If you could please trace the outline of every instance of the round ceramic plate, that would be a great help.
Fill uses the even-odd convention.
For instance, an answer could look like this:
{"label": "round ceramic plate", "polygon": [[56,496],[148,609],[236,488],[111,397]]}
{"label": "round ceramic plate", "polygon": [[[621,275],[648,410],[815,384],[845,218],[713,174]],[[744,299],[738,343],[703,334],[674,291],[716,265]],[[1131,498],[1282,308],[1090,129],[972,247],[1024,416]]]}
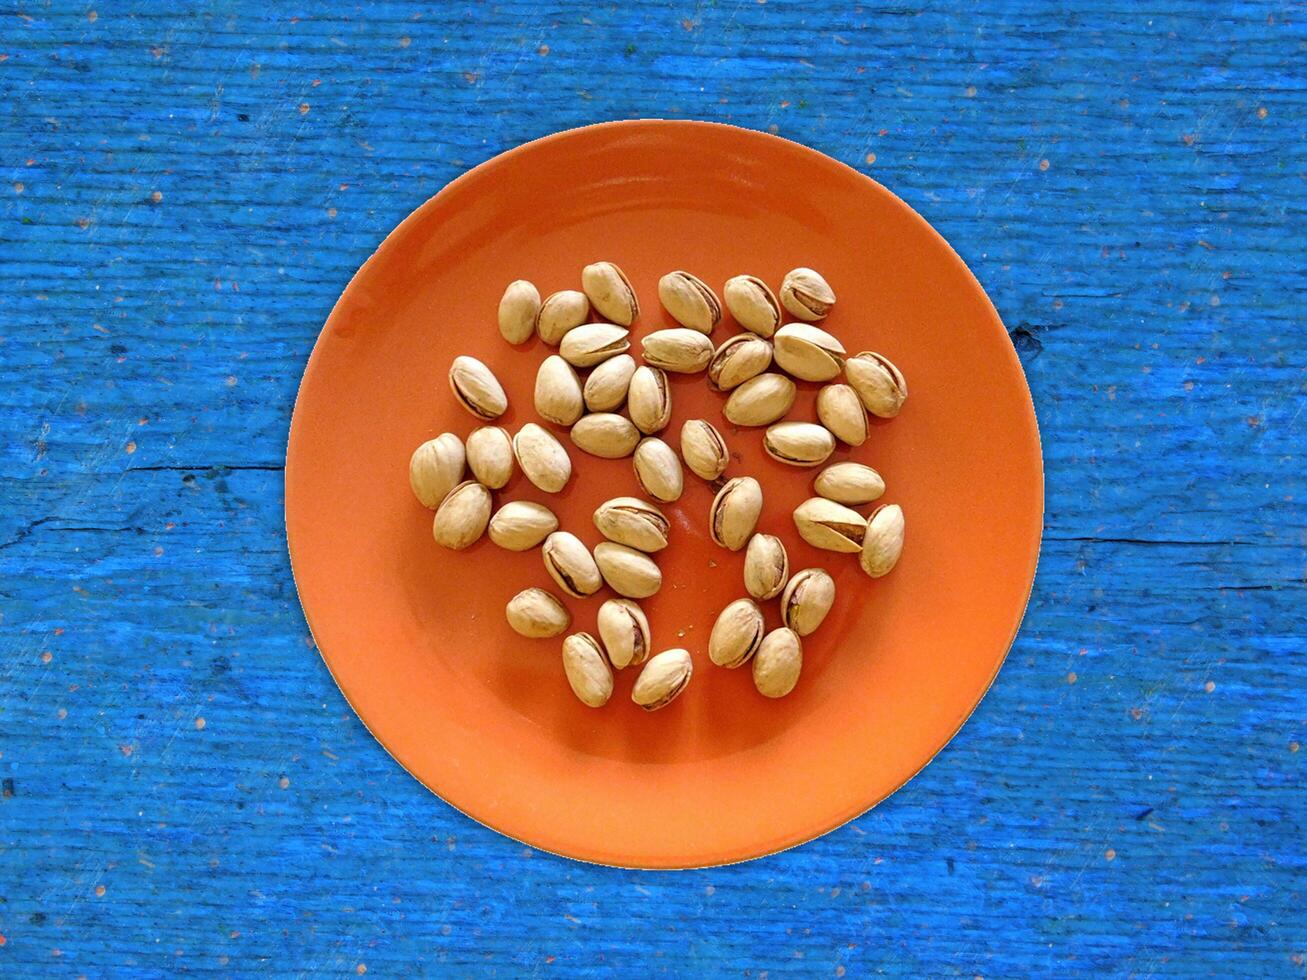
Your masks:
{"label": "round ceramic plate", "polygon": [[[504,153],[457,179],[402,222],[353,278],[322,331],[305,372],[292,422],[286,470],[286,518],[295,581],[315,640],[342,691],[369,729],[403,766],[451,805],[500,832],[545,850],[605,864],[645,867],[703,866],[749,859],[814,838],[877,804],[921,769],[962,725],[996,675],[1021,619],[1035,571],[1042,519],[1042,469],[1032,400],[1002,323],[976,280],[942,238],[885,188],[820,153],[772,136],[714,124],[638,120],[559,133]],[[647,714],[629,700],[636,670],[620,671],[610,703],[587,709],[570,692],[561,664],[561,639],[525,640],[506,626],[504,603],[528,585],[552,588],[537,550],[509,554],[484,539],[463,553],[441,550],[431,538],[432,516],[408,490],[407,462],[414,447],[446,430],[465,436],[478,424],[451,396],[446,379],[451,359],[462,353],[482,358],[504,383],[512,405],[500,422],[511,431],[532,420],[533,376],[550,349],[535,340],[513,348],[496,331],[497,300],[510,279],[529,278],[543,293],[577,288],[584,263],[615,260],[631,278],[643,306],[632,339],[673,323],[657,302],[657,279],[670,269],[690,269],[718,290],[732,274],[753,273],[777,288],[786,270],[803,265],[821,270],[839,297],[825,324],[851,352],[881,351],[905,372],[911,395],[898,419],[874,422],[865,445],[833,456],[874,465],[907,518],[906,548],[890,576],[871,581],[852,556],[814,550],[796,536],[790,513],[811,491],[813,472],[772,462],[761,450],[762,429],[732,429],[703,376],[673,376],[674,415],[664,436],[675,448],[685,419],[708,418],[725,434],[733,457],[727,475],[753,474],[765,489],[761,530],[783,538],[793,569],[824,566],[837,582],[836,606],[820,630],[804,641],[802,677],[790,697],[770,701],[755,692],[749,669],[724,670],[709,663],[705,645],[717,612],[743,592],[742,557],[712,544],[705,523],[714,490],[687,471],[684,497],[664,508],[674,526],[671,545],[658,556],[665,586],[645,603],[657,650],[684,646],[694,655],[694,680],[667,709]],[[495,498],[541,501],[590,546],[602,540],[590,519],[595,506],[613,496],[638,494],[630,460],[602,461],[571,448],[575,475],[561,495],[546,495],[518,475]],[[575,630],[592,631],[606,590],[587,600],[567,600]],[[815,385],[803,384],[790,419],[814,418]],[[712,337],[718,344],[738,329],[727,315]],[[775,601],[764,604],[769,627],[779,625]]]}

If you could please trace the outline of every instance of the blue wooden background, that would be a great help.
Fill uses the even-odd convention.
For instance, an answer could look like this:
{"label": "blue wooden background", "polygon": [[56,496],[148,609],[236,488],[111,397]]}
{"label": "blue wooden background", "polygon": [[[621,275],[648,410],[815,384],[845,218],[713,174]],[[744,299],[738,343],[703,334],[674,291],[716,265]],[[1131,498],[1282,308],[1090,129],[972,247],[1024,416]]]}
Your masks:
{"label": "blue wooden background", "polygon": [[[605,970],[748,975],[1203,973],[1291,976],[1307,972],[1307,839],[1303,459],[1307,225],[1307,9],[1288,3],[993,3],[985,14],[922,0],[852,6],[755,0],[577,6],[521,0],[448,6],[110,3],[8,3],[0,23],[0,615],[0,975],[94,975],[118,971],[399,973],[409,968],[558,976]],[[962,733],[922,775],[884,805],[819,841],[753,864],[687,873],[644,873],[588,866],[534,851],[464,819],[399,769],[352,715],[313,648],[293,590],[284,546],[282,468],[290,408],[311,343],[351,273],[404,215],[465,169],[525,140],[592,121],[647,116],[719,120],[782,134],[872,174],[926,216],[974,269],[1009,326],[1038,405],[1048,472],[1044,557],[1023,631],[994,688]]]}

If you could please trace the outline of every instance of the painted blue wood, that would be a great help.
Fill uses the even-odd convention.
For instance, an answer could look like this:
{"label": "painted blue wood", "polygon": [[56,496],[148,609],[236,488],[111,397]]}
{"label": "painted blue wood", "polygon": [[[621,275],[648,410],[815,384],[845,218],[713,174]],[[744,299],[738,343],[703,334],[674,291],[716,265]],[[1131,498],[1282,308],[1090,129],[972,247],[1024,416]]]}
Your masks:
{"label": "painted blue wood", "polygon": [[[438,970],[571,976],[613,969],[661,973],[1303,975],[1307,944],[1304,841],[1304,482],[1301,456],[1307,309],[1302,9],[1276,3],[1000,3],[975,16],[963,4],[823,5],[752,1],[579,7],[514,0],[430,9],[391,2],[331,10],[232,0],[201,5],[87,2],[11,6],[0,27],[0,428],[0,970],[4,975]],[[1039,407],[1047,464],[1048,537],[1025,628],[994,689],[953,745],[890,802],[811,845],[743,866],[670,875],[595,868],[535,852],[466,820],[401,772],[352,715],[310,645],[283,551],[281,461],[296,382],[319,327],[350,275],[395,222],[454,176],[508,147],[566,126],[638,116],[712,119],[782,133],[874,175],[924,214],[972,265],[1010,327]]]}

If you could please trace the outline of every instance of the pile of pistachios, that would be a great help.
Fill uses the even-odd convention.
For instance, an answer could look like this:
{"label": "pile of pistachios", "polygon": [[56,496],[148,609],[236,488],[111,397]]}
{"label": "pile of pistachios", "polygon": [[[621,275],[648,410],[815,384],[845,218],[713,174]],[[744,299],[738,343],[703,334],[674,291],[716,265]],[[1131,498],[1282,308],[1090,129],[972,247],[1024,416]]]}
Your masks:
{"label": "pile of pistachios", "polygon": [[[868,414],[887,419],[898,415],[907,397],[906,381],[891,360],[870,350],[849,356],[838,338],[813,324],[826,318],[837,302],[832,288],[816,270],[798,267],[783,277],[778,297],[758,276],[735,275],[722,288],[726,308],[743,330],[714,347],[710,336],[722,319],[722,304],[707,283],[685,271],[668,272],[658,283],[659,300],[678,327],[656,330],[641,338],[641,365],[630,355],[630,329],[641,309],[634,289],[620,267],[599,261],[581,270],[581,290],[563,289],[542,299],[532,282],[510,282],[497,309],[500,333],[509,344],[523,345],[534,335],[558,351],[539,364],[534,390],[534,410],[543,421],[569,429],[570,442],[584,453],[607,459],[631,457],[640,495],[611,498],[594,511],[593,523],[606,540],[591,550],[542,503],[509,500],[495,509],[492,491],[507,486],[516,465],[531,484],[548,494],[563,491],[573,474],[569,452],[550,430],[531,421],[512,435],[495,424],[478,427],[463,440],[448,431],[418,447],[410,460],[410,484],[420,503],[435,511],[433,534],[438,545],[455,550],[467,548],[486,534],[498,547],[521,552],[539,547],[545,571],[559,589],[574,600],[595,595],[605,584],[620,597],[604,601],[596,614],[599,638],[577,631],[563,640],[562,664],[571,689],[584,704],[600,708],[613,694],[615,669],[641,667],[630,697],[646,711],[664,707],[685,691],[694,669],[691,654],[680,647],[652,655],[651,625],[637,601],[658,593],[663,577],[653,555],[667,547],[672,524],[656,504],[677,502],[684,490],[683,466],[718,489],[706,519],[711,540],[730,551],[745,550],[744,596],[723,609],[709,634],[708,655],[713,665],[733,669],[751,662],[754,685],[764,697],[781,698],[795,689],[802,667],[802,640],[820,627],[835,601],[835,581],[825,569],[808,567],[791,575],[786,547],[778,537],[755,532],[764,506],[761,484],[751,476],[724,477],[731,456],[722,434],[706,419],[690,419],[680,427],[679,454],[659,436],[671,423],[672,399],[667,373],[706,374],[710,388],[727,394],[721,414],[734,428],[765,427],[762,445],[769,457],[800,468],[825,464],[839,441],[856,448],[868,439]],[[862,569],[874,579],[889,573],[898,561],[904,541],[904,514],[898,505],[881,505],[865,517],[856,508],[880,499],[886,487],[877,470],[858,462],[840,462],[823,468],[812,481],[815,494],[794,510],[793,521],[800,538],[819,549],[858,555]],[[458,401],[479,420],[491,423],[509,407],[503,387],[483,362],[459,355],[450,366],[449,384]],[[561,599],[546,589],[531,586],[509,600],[505,616],[522,637],[549,638],[568,632],[573,618]],[[784,421],[797,399],[796,380],[823,383],[816,398],[817,421]],[[767,632],[759,602],[777,599],[783,627]],[[783,325],[784,310],[798,321]]]}

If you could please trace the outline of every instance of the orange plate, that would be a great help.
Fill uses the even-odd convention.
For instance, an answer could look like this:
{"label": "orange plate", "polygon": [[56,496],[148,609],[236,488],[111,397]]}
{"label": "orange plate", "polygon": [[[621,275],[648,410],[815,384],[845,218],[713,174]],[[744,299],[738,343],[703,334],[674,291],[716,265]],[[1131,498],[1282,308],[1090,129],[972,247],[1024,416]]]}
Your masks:
{"label": "orange plate", "polygon": [[[559,133],[502,154],[454,181],[405,220],[355,275],[324,327],[302,381],[290,434],[286,472],[286,511],[290,554],[305,613],[323,657],[351,705],[387,750],[430,789],[476,820],[535,847],[590,861],[637,867],[703,866],[749,859],[811,839],[865,811],[901,786],[941,749],[983,697],[1014,638],[1032,585],[1042,527],[1042,475],[1037,426],[1024,376],[998,315],[962,261],[927,223],[885,188],[818,152],[772,136],[715,124],[636,120]],[[806,264],[824,273],[839,299],[825,324],[851,351],[877,350],[902,367],[912,392],[899,419],[875,423],[866,445],[834,455],[876,466],[907,518],[906,552],[891,576],[870,581],[853,557],[815,550],[799,540],[790,518],[815,473],[771,462],[761,451],[761,430],[731,430],[703,376],[674,376],[674,418],[665,435],[675,447],[683,420],[703,416],[718,425],[732,447],[731,473],[757,476],[767,499],[760,528],[785,540],[793,569],[825,566],[837,579],[837,604],[821,630],[805,641],[803,674],[792,696],[773,702],[755,693],[749,672],[711,666],[705,645],[717,611],[743,592],[741,555],[712,545],[705,527],[713,490],[687,471],[684,497],[666,509],[674,528],[671,546],[659,556],[665,587],[646,603],[656,650],[684,646],[695,658],[694,682],[672,707],[646,714],[628,698],[636,671],[622,671],[606,708],[586,709],[569,691],[560,660],[561,640],[525,640],[506,626],[504,603],[525,586],[552,587],[536,551],[509,554],[484,539],[461,554],[434,545],[430,514],[409,493],[406,464],[415,446],[447,429],[465,437],[477,423],[451,397],[446,379],[451,358],[467,352],[484,360],[505,384],[512,406],[501,421],[511,432],[532,419],[533,375],[550,350],[534,340],[515,350],[497,333],[495,307],[507,281],[526,277],[546,293],[578,286],[583,263],[615,260],[633,280],[643,307],[634,336],[673,324],[657,302],[656,283],[669,269],[691,269],[718,290],[730,275],[751,272],[777,287],[787,269]],[[590,514],[603,499],[638,493],[629,459],[603,462],[571,448],[575,474],[562,495],[543,495],[518,474],[496,498],[540,500],[590,546],[601,540]],[[577,630],[591,631],[604,592],[589,600],[567,600]],[[814,418],[815,385],[803,385],[791,419]],[[737,330],[728,315],[713,336],[718,343]],[[765,604],[769,626],[779,625],[774,602]]]}

